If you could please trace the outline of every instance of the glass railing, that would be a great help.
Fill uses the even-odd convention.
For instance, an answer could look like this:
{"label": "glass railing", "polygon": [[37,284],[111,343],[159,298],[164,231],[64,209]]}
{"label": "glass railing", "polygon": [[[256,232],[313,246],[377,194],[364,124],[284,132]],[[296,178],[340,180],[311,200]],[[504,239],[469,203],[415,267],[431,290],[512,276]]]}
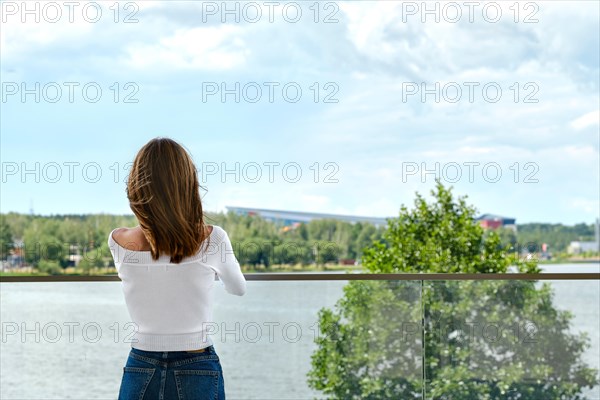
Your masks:
{"label": "glass railing", "polygon": [[[223,367],[228,399],[298,399],[331,398],[356,399],[600,399],[600,273],[551,274],[294,274],[246,274],[248,285],[245,297],[232,296],[215,286],[214,322],[209,328]],[[118,277],[51,276],[47,277],[1,277],[0,398],[4,400],[27,399],[116,399],[135,326],[129,319]]]}

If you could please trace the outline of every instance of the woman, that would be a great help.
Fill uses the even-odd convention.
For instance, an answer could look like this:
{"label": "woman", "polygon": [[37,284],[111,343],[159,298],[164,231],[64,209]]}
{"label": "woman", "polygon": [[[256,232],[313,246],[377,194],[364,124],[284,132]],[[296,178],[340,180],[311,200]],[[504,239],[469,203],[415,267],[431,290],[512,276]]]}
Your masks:
{"label": "woman", "polygon": [[140,399],[188,400],[211,399],[225,399],[223,372],[219,358],[207,333],[212,323],[212,305],[211,290],[217,276],[228,293],[241,296],[246,292],[246,282],[234,253],[227,233],[220,226],[207,226],[204,221],[196,168],[188,152],[176,142],[167,138],[156,138],[144,145],[136,156],[128,178],[127,193],[131,208],[140,225],[133,228],[116,228],[109,234],[108,241],[122,287],[129,314],[136,327],[120,387],[119,400]]}

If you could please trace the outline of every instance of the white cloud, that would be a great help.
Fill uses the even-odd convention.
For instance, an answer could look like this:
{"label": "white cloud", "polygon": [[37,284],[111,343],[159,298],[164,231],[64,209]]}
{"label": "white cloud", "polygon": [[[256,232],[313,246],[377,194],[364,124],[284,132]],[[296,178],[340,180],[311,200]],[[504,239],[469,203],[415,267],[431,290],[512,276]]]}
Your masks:
{"label": "white cloud", "polygon": [[[366,3],[356,2],[344,2],[340,4],[340,8],[346,15],[348,19],[348,33],[358,50],[376,54],[380,51],[386,50],[383,44],[379,43],[382,39],[382,32],[384,28],[396,15],[397,4],[393,2],[370,2]],[[374,43],[379,48],[373,48]]]}
{"label": "white cloud", "polygon": [[30,55],[38,49],[51,45],[66,43],[74,38],[80,39],[88,36],[95,28],[96,24],[87,22],[81,18],[74,18],[72,22],[68,22],[68,17],[64,15],[58,23],[51,23],[38,16],[39,22],[35,23],[35,15],[28,15],[23,24],[19,14],[16,15],[2,16],[7,19],[2,25],[0,32],[0,47],[2,50],[3,63],[10,63],[14,57],[21,55]]}
{"label": "white cloud", "polygon": [[586,213],[590,214],[590,216],[594,217],[598,215],[600,208],[600,203],[598,200],[594,200],[582,198],[572,198],[570,204],[571,207],[575,209],[582,210]]}
{"label": "white cloud", "polygon": [[577,130],[581,130],[590,126],[598,125],[600,121],[600,111],[596,110],[585,114],[577,118],[570,123],[572,127]]}
{"label": "white cloud", "polygon": [[[279,154],[285,159],[299,155],[338,162],[345,178],[335,185],[269,185],[259,189],[245,185],[216,185],[207,198],[208,209],[223,209],[226,204],[347,214],[392,215],[402,202],[412,202],[414,190],[425,191],[418,176],[403,183],[401,162],[433,163],[475,161],[501,163],[506,180],[494,186],[482,181],[479,168],[476,184],[460,181],[462,192],[473,196],[483,209],[494,211],[530,218],[576,220],[582,215],[573,208],[560,215],[561,207],[569,208],[571,198],[592,199],[597,196],[598,170],[597,136],[570,134],[575,130],[598,128],[597,94],[598,84],[598,42],[589,32],[598,31],[598,3],[586,2],[579,7],[551,2],[539,3],[538,24],[513,24],[509,9],[506,21],[495,25],[479,21],[473,24],[421,23],[418,16],[410,23],[402,23],[399,2],[340,2],[339,24],[314,24],[307,2],[303,23],[222,24],[216,19],[204,25],[199,2],[140,2],[139,24],[113,24],[109,9],[102,24],[3,24],[1,36],[3,77],[8,70],[12,79],[99,79],[107,76],[124,81],[139,79],[144,93],[161,94],[166,86],[176,94],[152,108],[141,102],[134,136],[145,134],[148,126],[168,126],[164,116],[176,110],[185,129],[216,127],[220,138],[212,137],[205,142],[217,149],[216,142],[240,148],[243,156],[260,140],[263,154]],[[192,86],[189,80],[206,79],[208,75],[223,75],[223,79],[250,80],[331,81],[339,83],[338,104],[272,104],[232,107],[210,104],[200,110],[178,89]],[[459,103],[421,101],[419,94],[403,102],[402,82],[434,82],[497,82],[503,89],[502,101],[493,104],[483,101],[479,87],[474,104],[463,99]],[[59,141],[73,132],[56,123],[35,130],[33,123],[47,118],[32,118],[30,105],[19,105],[6,124],[7,132],[38,131]],[[514,184],[512,164],[519,162],[521,179],[532,171],[523,169],[526,162],[538,163],[540,184]],[[3,152],[9,154],[25,145],[15,134],[10,145],[3,139]],[[523,86],[530,81],[538,85],[537,103],[522,102],[532,91]],[[277,135],[291,139],[286,147],[268,139]],[[520,83],[520,102],[513,101],[513,83]],[[96,115],[110,114],[110,109],[99,103],[95,107]],[[115,132],[108,117],[98,129]],[[75,104],[69,113],[81,113]],[[511,204],[502,205],[509,195]],[[371,196],[356,196],[357,191]]]}
{"label": "white cloud", "polygon": [[236,68],[243,65],[250,53],[242,37],[242,28],[231,25],[222,25],[217,27],[203,27],[178,30],[170,36],[160,39],[157,44],[146,44],[130,45],[127,50],[128,57],[125,63],[134,68],[143,69],[156,67],[181,69],[211,69],[215,70]]}

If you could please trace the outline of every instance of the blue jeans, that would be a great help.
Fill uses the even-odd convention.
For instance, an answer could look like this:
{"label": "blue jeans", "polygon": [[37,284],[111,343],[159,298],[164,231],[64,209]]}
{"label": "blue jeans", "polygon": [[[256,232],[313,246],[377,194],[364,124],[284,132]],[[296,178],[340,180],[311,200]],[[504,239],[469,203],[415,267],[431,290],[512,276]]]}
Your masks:
{"label": "blue jeans", "polygon": [[182,351],[158,352],[145,351],[132,348],[123,371],[123,375],[118,400],[225,400],[224,383],[223,373],[219,358],[212,345],[207,347],[205,352],[197,353]]}

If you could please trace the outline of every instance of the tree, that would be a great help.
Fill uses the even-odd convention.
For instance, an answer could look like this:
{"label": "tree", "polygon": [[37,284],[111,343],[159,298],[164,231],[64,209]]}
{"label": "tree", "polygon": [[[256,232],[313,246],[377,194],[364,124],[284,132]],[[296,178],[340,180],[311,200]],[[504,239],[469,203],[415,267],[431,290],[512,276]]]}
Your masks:
{"label": "tree", "polygon": [[5,260],[10,253],[14,246],[12,229],[9,224],[8,224],[4,215],[0,215],[0,260]]}
{"label": "tree", "polygon": [[46,274],[53,275],[57,275],[62,273],[62,268],[57,261],[53,260],[50,260],[40,259],[37,266],[39,272]]}
{"label": "tree", "polygon": [[528,248],[534,252],[539,252],[542,243],[547,243],[552,252],[565,252],[571,241],[593,241],[595,235],[594,224],[590,224],[580,223],[573,226],[567,226],[560,224],[537,223],[519,224],[516,236],[519,248]]}
{"label": "tree", "polygon": [[59,232],[61,224],[59,221],[48,218],[35,218],[32,222],[25,230],[23,235],[24,245],[25,261],[28,263],[38,267],[41,261],[47,261],[43,268],[50,269],[49,265],[53,263],[60,267],[66,266],[68,258],[67,246]]}
{"label": "tree", "polygon": [[[576,335],[569,332],[571,315],[553,308],[551,286],[533,281],[481,281],[350,281],[334,309],[321,308],[318,315],[321,333],[315,340],[318,347],[312,356],[312,368],[308,374],[308,385],[338,399],[402,399],[423,398],[448,399],[580,399],[583,388],[598,384],[597,371],[586,366],[580,358],[589,343],[585,334]],[[430,204],[417,193],[413,210],[402,207],[398,217],[390,220],[381,240],[364,249],[362,260],[364,267],[372,273],[413,272],[503,273],[515,265],[520,272],[539,273],[536,262],[519,260],[502,245],[497,234],[485,232],[475,221],[475,209],[466,204],[466,197],[453,198],[451,191],[438,182]]]}
{"label": "tree", "polygon": [[83,257],[79,263],[78,268],[85,274],[89,275],[92,269],[96,269],[103,268],[105,264],[102,258],[98,257],[91,256],[89,257]]}

